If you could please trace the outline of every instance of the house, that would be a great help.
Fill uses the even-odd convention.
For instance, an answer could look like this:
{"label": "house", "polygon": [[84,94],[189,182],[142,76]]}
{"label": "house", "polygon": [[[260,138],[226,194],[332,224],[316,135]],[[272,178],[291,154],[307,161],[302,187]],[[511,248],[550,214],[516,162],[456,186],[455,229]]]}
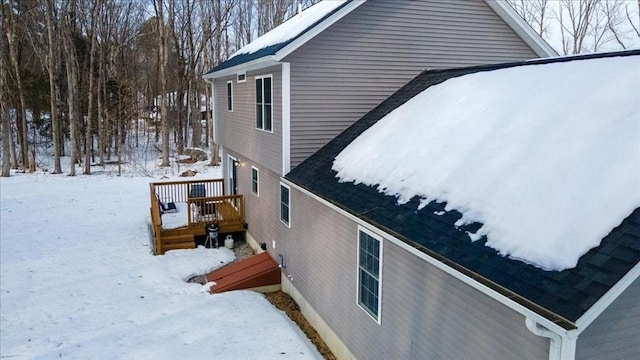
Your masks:
{"label": "house", "polygon": [[503,1],[478,0],[453,3],[446,1],[407,1],[377,0],[373,1],[323,1],[310,7],[238,51],[203,76],[213,87],[215,142],[220,145],[226,195],[245,194],[245,215],[248,226],[247,239],[253,243],[266,243],[275,257],[277,240],[289,226],[286,219],[278,219],[281,196],[286,196],[286,186],[280,187],[280,178],[423,70],[466,66],[520,60],[555,55],[554,51]]}
{"label": "house", "polygon": [[636,359],[640,358],[640,119],[640,50],[548,59],[423,72],[286,175],[283,181],[289,191],[290,230],[282,233],[275,251],[281,256],[285,287],[340,358],[383,359]]}

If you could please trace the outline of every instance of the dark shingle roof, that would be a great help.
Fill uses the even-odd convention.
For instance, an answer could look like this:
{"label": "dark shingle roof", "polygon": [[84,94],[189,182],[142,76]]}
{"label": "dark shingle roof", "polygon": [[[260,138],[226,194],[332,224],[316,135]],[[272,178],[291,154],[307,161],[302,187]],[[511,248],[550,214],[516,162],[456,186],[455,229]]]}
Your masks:
{"label": "dark shingle roof", "polygon": [[275,55],[280,50],[306,33],[321,23],[348,4],[350,1],[346,1],[345,3],[333,10],[316,22],[302,31],[294,37],[286,41],[268,46],[252,53],[247,53],[239,54],[222,62],[207,72],[208,74],[239,65],[268,56]]}
{"label": "dark shingle roof", "polygon": [[464,230],[474,232],[482,225],[477,223],[461,228],[453,225],[462,215],[454,210],[439,216],[433,212],[443,211],[446,204],[432,202],[417,212],[419,198],[398,206],[396,197],[383,195],[374,187],[358,184],[338,182],[335,171],[331,169],[334,158],[359,135],[387,114],[427,88],[451,78],[473,73],[511,67],[617,56],[640,55],[640,50],[624,52],[588,55],[444,70],[425,71],[410,82],[285,176],[288,180],[316,194],[350,213],[464,273],[507,295],[514,293],[520,297],[515,300],[548,318],[557,321],[568,328],[633,267],[640,261],[640,208],[636,209],[603,239],[600,245],[581,257],[576,267],[562,271],[546,271],[528,264],[501,256],[492,248],[485,246],[486,237],[472,243]]}

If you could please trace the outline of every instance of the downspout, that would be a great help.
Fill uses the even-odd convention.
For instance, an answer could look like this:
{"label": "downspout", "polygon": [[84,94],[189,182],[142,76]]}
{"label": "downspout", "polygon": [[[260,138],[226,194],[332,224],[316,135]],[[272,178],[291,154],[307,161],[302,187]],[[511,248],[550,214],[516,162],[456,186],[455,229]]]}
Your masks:
{"label": "downspout", "polygon": [[526,327],[529,331],[538,336],[550,339],[549,360],[575,360],[576,341],[577,337],[574,330],[561,335],[550,330],[527,316],[525,321]]}

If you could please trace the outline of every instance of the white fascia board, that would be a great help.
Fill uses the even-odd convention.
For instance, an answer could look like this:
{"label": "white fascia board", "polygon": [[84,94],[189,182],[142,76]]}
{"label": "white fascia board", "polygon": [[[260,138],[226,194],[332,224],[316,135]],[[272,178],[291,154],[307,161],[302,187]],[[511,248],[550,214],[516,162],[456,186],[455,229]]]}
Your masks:
{"label": "white fascia board", "polygon": [[640,263],[638,263],[596,302],[575,322],[578,327],[578,332],[580,333],[586,329],[603,311],[607,309],[610,304],[622,294],[634,281],[640,277]]}
{"label": "white fascia board", "polygon": [[276,52],[275,57],[277,60],[281,60],[293,52],[313,38],[341,19],[366,2],[366,0],[355,0],[347,4],[321,23],[306,32],[280,50]]}
{"label": "white fascia board", "polygon": [[557,57],[558,53],[539,35],[534,31],[531,27],[515,10],[515,9],[504,0],[485,0],[488,6],[492,8],[496,14],[506,22],[522,39],[540,57]]}
{"label": "white fascia board", "polygon": [[[466,275],[410,245],[378,228],[374,229],[387,240],[410,253],[425,261],[431,265],[448,274],[522,315],[526,318],[530,318],[542,325],[546,328],[561,336],[574,336],[575,330],[568,330],[528,308],[510,299],[496,291]],[[311,192],[284,178],[280,178],[282,182],[316,200],[358,224],[372,230],[372,225],[346,211],[334,204]]]}
{"label": "white fascia board", "polygon": [[243,71],[250,71],[273,66],[280,64],[275,60],[274,56],[270,55],[271,56],[265,56],[248,62],[242,63],[232,67],[227,68],[211,73],[203,75],[203,78],[208,79],[212,79],[224,77],[236,74]]}

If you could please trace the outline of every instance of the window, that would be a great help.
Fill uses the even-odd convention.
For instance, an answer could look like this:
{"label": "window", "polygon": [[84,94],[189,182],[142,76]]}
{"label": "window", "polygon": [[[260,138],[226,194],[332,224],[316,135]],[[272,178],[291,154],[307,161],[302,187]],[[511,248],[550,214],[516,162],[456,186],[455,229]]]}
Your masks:
{"label": "window", "polygon": [[244,71],[240,73],[237,73],[237,82],[240,83],[246,82],[246,71]]}
{"label": "window", "polygon": [[251,190],[252,188],[252,193],[258,196],[259,184],[259,170],[256,168],[252,166],[252,183]]}
{"label": "window", "polygon": [[286,185],[280,182],[280,220],[286,225],[290,227],[290,188]]}
{"label": "window", "polygon": [[382,248],[381,238],[374,235],[361,228],[360,227],[358,237],[358,304],[379,323],[380,319],[379,315],[380,305],[381,260]]}
{"label": "window", "polygon": [[270,75],[265,77],[257,77],[255,81],[256,87],[256,128],[262,130],[272,132],[272,79]]}
{"label": "window", "polygon": [[232,81],[228,81],[227,84],[227,111],[231,112],[232,110],[233,112],[233,85]]}

